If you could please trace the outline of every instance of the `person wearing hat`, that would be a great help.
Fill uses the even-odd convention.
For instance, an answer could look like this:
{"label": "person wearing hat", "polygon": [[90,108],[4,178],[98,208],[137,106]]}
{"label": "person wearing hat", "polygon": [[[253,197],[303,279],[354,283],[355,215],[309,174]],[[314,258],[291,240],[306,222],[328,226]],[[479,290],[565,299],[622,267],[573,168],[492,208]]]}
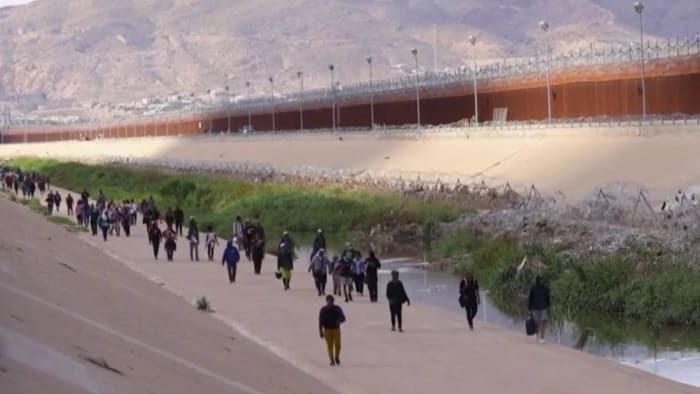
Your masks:
{"label": "person wearing hat", "polygon": [[289,243],[281,242],[278,248],[277,265],[277,269],[278,275],[282,281],[284,290],[289,290],[290,287],[291,273],[293,269],[293,256]]}
{"label": "person wearing hat", "polygon": [[319,228],[316,235],[313,244],[312,252],[309,258],[313,259],[316,255],[320,249],[326,250],[326,242],[325,237],[321,228]]}
{"label": "person wearing hat", "polygon": [[198,226],[194,216],[191,216],[190,219],[188,232],[187,237],[190,243],[190,255],[191,261],[199,261],[198,251],[198,247],[200,240]]}
{"label": "person wearing hat", "polygon": [[284,243],[285,243],[289,249],[292,255],[293,260],[297,259],[296,258],[295,249],[295,243],[293,239],[291,237],[288,230],[285,230],[282,235],[282,237],[279,244]]}

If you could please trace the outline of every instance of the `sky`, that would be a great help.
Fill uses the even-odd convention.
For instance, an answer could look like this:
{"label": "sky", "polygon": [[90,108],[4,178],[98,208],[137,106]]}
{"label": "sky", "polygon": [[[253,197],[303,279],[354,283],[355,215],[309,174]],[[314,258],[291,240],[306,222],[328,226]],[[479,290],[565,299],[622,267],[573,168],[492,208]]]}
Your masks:
{"label": "sky", "polygon": [[35,0],[0,0],[0,7],[9,6],[11,5],[24,4],[28,3]]}

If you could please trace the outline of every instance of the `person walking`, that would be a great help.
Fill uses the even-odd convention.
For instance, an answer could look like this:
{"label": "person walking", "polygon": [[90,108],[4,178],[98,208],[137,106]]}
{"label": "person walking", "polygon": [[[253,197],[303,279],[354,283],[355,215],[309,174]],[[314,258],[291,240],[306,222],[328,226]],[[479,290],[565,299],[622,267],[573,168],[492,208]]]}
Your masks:
{"label": "person walking", "polygon": [[187,237],[190,247],[190,257],[191,261],[199,261],[198,252],[198,248],[200,240],[198,228],[197,223],[193,215],[190,219],[188,232]]}
{"label": "person walking", "polygon": [[69,192],[66,197],[66,201],[67,213],[69,216],[73,216],[74,214],[74,200],[71,194]]}
{"label": "person walking", "polygon": [[354,258],[354,250],[346,250],[340,260],[341,269],[340,273],[344,298],[345,296],[345,303],[353,301],[352,292],[354,285],[355,267],[353,258]]}
{"label": "person walking", "polygon": [[461,281],[459,285],[459,300],[460,306],[466,310],[466,316],[470,330],[474,330],[473,320],[477,313],[478,307],[480,300],[479,287],[478,282],[471,274],[467,273]]}
{"label": "person walking", "polygon": [[362,258],[362,254],[358,251],[355,255],[354,264],[354,268],[355,276],[354,274],[355,288],[356,292],[361,296],[365,295],[364,294],[365,274],[365,262]]}
{"label": "person walking", "polygon": [[550,292],[548,286],[544,284],[542,278],[538,275],[535,279],[535,285],[530,290],[528,300],[528,309],[537,326],[537,336],[540,343],[544,343],[544,337],[546,326],[546,322],[548,319],[548,310],[550,307]]}
{"label": "person walking", "polygon": [[245,233],[245,225],[243,221],[241,216],[237,216],[233,223],[232,230],[234,238],[237,240],[237,246],[239,251],[243,248]]}
{"label": "person walking", "polygon": [[213,261],[215,249],[215,246],[218,245],[218,238],[216,234],[213,229],[212,225],[207,226],[207,231],[205,235],[205,242],[207,249],[208,257],[209,261]]}
{"label": "person walking", "polygon": [[93,204],[89,206],[89,219],[91,230],[93,236],[97,236],[98,232],[99,220],[101,216],[99,211],[97,209],[94,204]]}
{"label": "person walking", "polygon": [[168,229],[172,229],[175,227],[173,227],[175,220],[175,214],[171,207],[169,207],[166,212],[165,217],[166,224]]}
{"label": "person walking", "polygon": [[381,269],[381,264],[379,260],[375,255],[374,251],[370,251],[369,256],[365,261],[365,281],[367,285],[368,290],[371,304],[378,302],[378,270]]}
{"label": "person walking", "polygon": [[398,323],[398,328],[399,332],[403,332],[402,325],[402,306],[405,302],[410,307],[410,302],[402,282],[399,279],[399,272],[394,270],[391,273],[392,280],[387,284],[386,291],[386,295],[390,309],[390,318],[392,327],[391,330],[396,332],[396,323]]}
{"label": "person walking", "polygon": [[172,262],[174,253],[176,249],[176,235],[174,230],[170,229],[166,229],[163,233],[163,237],[165,240],[164,247],[166,252],[167,260]]}
{"label": "person walking", "polygon": [[317,254],[319,250],[324,249],[322,250],[326,250],[326,242],[325,237],[321,228],[319,228],[313,242],[312,252],[310,256],[311,260]]}
{"label": "person walking", "polygon": [[182,236],[183,235],[184,213],[182,209],[178,206],[177,206],[174,213],[175,223],[175,229],[176,235]]}
{"label": "person walking", "polygon": [[162,239],[162,233],[158,226],[158,222],[154,221],[150,226],[150,234],[151,244],[153,248],[154,259],[158,260],[158,257],[160,246]]}
{"label": "person walking", "polygon": [[279,244],[278,251],[277,268],[283,283],[283,287],[285,291],[290,289],[290,285],[291,275],[293,268],[293,255],[289,245],[284,242]]}
{"label": "person walking", "polygon": [[127,201],[121,208],[120,210],[121,214],[120,213],[121,224],[123,228],[126,237],[130,237],[131,219],[129,205]]}
{"label": "person walking", "polygon": [[325,250],[323,248],[318,250],[318,251],[311,261],[307,272],[311,272],[314,278],[315,286],[319,297],[320,296],[325,295],[325,291],[327,280],[328,274],[330,270],[330,262],[325,254]]}
{"label": "person walking", "polygon": [[235,244],[237,240],[236,240],[235,236],[233,240],[228,241],[222,257],[222,265],[226,265],[229,281],[230,283],[234,283],[236,281],[236,277],[237,265],[240,259],[240,254],[238,249]]}
{"label": "person walking", "polygon": [[48,214],[48,215],[52,215],[54,206],[54,196],[52,191],[49,191],[49,192],[45,200],[47,204]]}
{"label": "person walking", "polygon": [[[253,261],[254,267],[254,271],[255,275],[260,275],[261,271],[261,268],[265,253],[265,246],[264,235],[261,228],[255,233],[251,248],[251,257]],[[237,244],[241,245],[241,241],[237,239]],[[240,245],[238,250],[240,251]]]}
{"label": "person walking", "polygon": [[346,320],[343,310],[334,303],[334,297],[331,295],[326,295],[326,305],[321,308],[319,314],[319,329],[320,337],[325,340],[328,354],[331,366],[340,365],[341,337],[340,327]]}
{"label": "person walking", "polygon": [[333,294],[337,296],[342,296],[342,271],[343,267],[341,262],[339,256],[336,255],[331,262],[330,270],[332,279],[333,289]]}
{"label": "person walking", "polygon": [[62,197],[58,191],[55,191],[54,194],[54,202],[56,209],[57,214],[60,210],[60,206],[62,201]]}
{"label": "person walking", "polygon": [[99,215],[98,223],[101,230],[102,231],[103,239],[106,243],[107,237],[110,225],[106,210]]}

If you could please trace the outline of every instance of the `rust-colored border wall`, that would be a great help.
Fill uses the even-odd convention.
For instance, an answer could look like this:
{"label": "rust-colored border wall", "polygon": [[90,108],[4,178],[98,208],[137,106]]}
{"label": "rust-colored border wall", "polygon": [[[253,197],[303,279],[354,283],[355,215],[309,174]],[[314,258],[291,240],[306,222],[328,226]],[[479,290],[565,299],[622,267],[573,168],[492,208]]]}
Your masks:
{"label": "rust-colored border wall", "polygon": [[[563,70],[552,75],[552,104],[554,118],[573,119],[583,117],[614,116],[612,117],[641,115],[641,84],[638,64],[631,63],[620,65],[603,65],[592,68]],[[74,127],[14,130],[5,134],[5,143],[38,142],[86,138],[116,138],[199,134],[210,131],[237,131],[248,124],[248,112],[238,110],[231,113],[167,120],[150,120],[137,123],[94,127],[79,126]],[[647,113],[657,115],[685,114],[690,115],[700,114],[700,55],[686,58],[657,60],[649,63],[647,77]],[[508,107],[508,120],[542,120],[546,118],[546,90],[542,74],[528,74],[516,79],[491,79],[479,84],[479,105],[480,121],[492,120],[494,108]],[[421,119],[423,124],[447,124],[470,118],[474,115],[473,89],[470,85],[421,90]],[[397,125],[414,124],[416,120],[415,90],[390,94],[376,91],[375,100],[375,123],[379,125]],[[337,127],[370,127],[369,99],[356,98],[349,101],[339,101],[337,112]],[[304,126],[309,129],[332,128],[331,102],[315,104],[304,110]],[[275,129],[280,130],[294,130],[299,128],[300,120],[296,103],[275,108]],[[272,130],[272,107],[251,113],[252,128],[259,131]]]}

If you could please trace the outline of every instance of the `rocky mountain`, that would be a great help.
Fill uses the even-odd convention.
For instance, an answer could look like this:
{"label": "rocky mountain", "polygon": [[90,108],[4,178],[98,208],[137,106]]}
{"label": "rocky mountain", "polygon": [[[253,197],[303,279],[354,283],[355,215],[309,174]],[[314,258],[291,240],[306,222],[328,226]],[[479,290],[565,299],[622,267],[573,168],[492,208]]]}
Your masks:
{"label": "rocky mountain", "polygon": [[[121,101],[157,95],[200,93],[229,86],[232,92],[244,92],[244,82],[249,79],[257,93],[269,92],[268,76],[274,76],[279,90],[297,89],[297,70],[304,70],[306,87],[320,87],[329,84],[328,63],[336,63],[336,75],[340,82],[367,78],[366,56],[372,55],[377,78],[399,75],[402,64],[409,68],[413,59],[409,48],[418,47],[421,67],[433,69],[433,33],[437,32],[437,65],[439,69],[467,64],[475,53],[482,59],[533,55],[543,38],[537,24],[542,18],[549,21],[552,44],[557,52],[588,45],[590,41],[602,43],[628,43],[639,39],[639,19],[628,0],[36,0],[30,4],[0,9],[0,96],[15,94],[45,95],[50,99]],[[694,37],[699,30],[700,0],[648,0],[645,15],[650,39],[669,36]],[[474,49],[466,39],[469,34],[479,38]]]}

